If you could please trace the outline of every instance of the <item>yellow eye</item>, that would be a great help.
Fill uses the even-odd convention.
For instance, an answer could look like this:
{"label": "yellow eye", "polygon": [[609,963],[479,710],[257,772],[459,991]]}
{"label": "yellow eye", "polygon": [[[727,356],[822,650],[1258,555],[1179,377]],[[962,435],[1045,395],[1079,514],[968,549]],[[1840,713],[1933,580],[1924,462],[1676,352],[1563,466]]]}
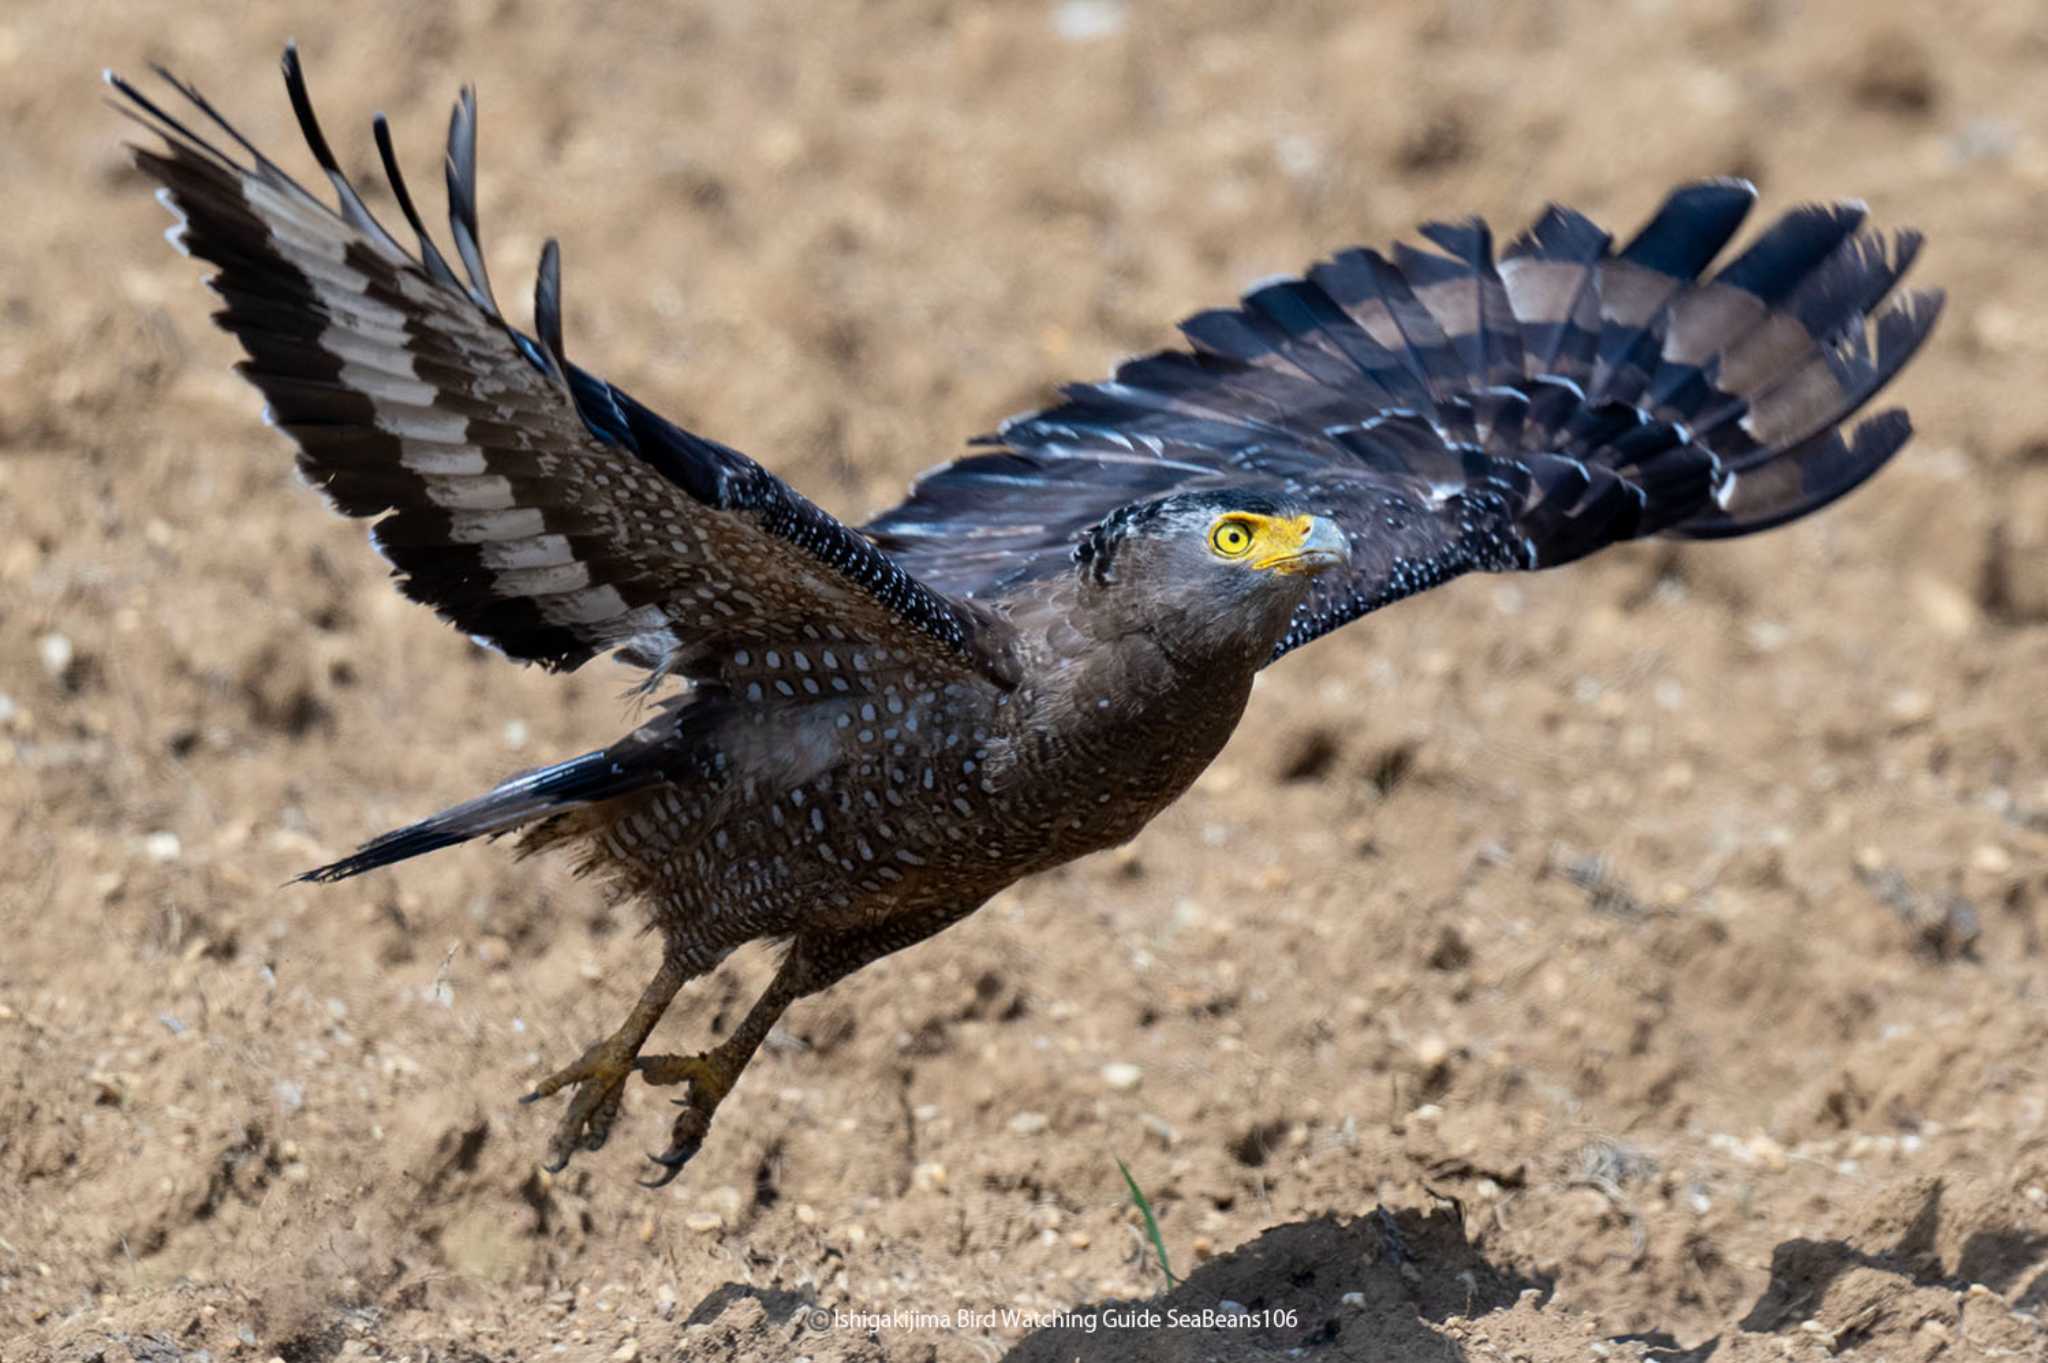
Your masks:
{"label": "yellow eye", "polygon": [[1240,520],[1225,519],[1218,522],[1211,532],[1210,543],[1215,552],[1224,557],[1237,558],[1248,554],[1255,543],[1252,528]]}

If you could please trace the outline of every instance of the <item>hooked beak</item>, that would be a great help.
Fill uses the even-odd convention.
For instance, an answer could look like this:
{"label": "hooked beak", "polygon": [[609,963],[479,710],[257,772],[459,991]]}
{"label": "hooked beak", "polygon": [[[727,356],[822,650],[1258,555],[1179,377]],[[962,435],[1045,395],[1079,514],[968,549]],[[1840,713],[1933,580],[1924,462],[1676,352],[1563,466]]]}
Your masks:
{"label": "hooked beak", "polygon": [[1320,516],[1300,516],[1290,526],[1298,535],[1298,543],[1292,548],[1257,560],[1252,566],[1258,570],[1270,570],[1289,575],[1315,575],[1336,568],[1347,567],[1351,559],[1348,537],[1334,521]]}

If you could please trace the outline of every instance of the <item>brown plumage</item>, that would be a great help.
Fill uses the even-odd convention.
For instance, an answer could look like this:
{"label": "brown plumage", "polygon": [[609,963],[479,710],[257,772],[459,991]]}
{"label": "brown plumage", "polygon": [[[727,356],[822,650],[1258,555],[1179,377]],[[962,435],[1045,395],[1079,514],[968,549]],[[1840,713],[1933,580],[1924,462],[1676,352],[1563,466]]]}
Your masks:
{"label": "brown plumage", "polygon": [[[548,1152],[551,1166],[605,1141],[630,1074],[689,1090],[660,1162],[669,1178],[701,1144],[717,1107],[787,1004],[956,921],[1017,879],[1129,838],[1184,791],[1230,738],[1261,666],[1353,618],[1463,572],[1549,568],[1630,537],[1744,535],[1808,514],[1874,474],[1910,434],[1902,411],[1839,428],[1902,367],[1933,326],[1938,294],[1892,295],[1919,242],[1861,235],[1862,209],[1848,204],[1796,209],[1709,280],[1699,276],[1734,234],[1755,195],[1737,181],[1686,185],[1621,249],[1584,217],[1555,206],[1499,254],[1479,222],[1423,228],[1441,252],[1353,250],[1182,325],[1193,349],[1147,356],[986,438],[994,447],[926,475],[903,504],[857,531],[836,521],[742,454],[676,427],[565,357],[557,249],[542,252],[531,337],[506,322],[491,293],[477,240],[474,103],[466,91],[451,122],[447,181],[459,275],[430,240],[378,121],[376,138],[417,255],[377,223],[336,165],[288,49],[286,87],[339,210],[311,197],[185,86],[170,82],[247,160],[230,155],[114,76],[124,107],[166,144],[135,153],[180,221],[172,240],[219,269],[211,281],[273,422],[298,445],[300,467],[342,512],[367,517],[405,592],[511,658],[567,669],[609,652],[679,686],[634,733],[376,840],[305,879],[335,880],[476,837],[520,830],[525,849],[565,847],[645,907],[663,942],[662,965],[624,1025],[530,1095],[576,1089]],[[761,937],[788,943],[776,979],[731,1037],[701,1056],[640,1054],[677,989]]]}

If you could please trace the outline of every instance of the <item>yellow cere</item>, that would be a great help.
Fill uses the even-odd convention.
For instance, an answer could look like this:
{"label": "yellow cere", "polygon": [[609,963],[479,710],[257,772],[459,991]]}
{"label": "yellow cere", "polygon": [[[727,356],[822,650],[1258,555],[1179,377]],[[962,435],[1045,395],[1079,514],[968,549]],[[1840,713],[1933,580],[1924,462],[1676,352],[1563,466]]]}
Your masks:
{"label": "yellow cere", "polygon": [[1209,543],[1213,552],[1226,559],[1241,560],[1257,555],[1251,566],[1260,569],[1278,566],[1292,559],[1309,537],[1313,527],[1312,516],[1270,517],[1248,512],[1230,512],[1218,518],[1210,528]]}

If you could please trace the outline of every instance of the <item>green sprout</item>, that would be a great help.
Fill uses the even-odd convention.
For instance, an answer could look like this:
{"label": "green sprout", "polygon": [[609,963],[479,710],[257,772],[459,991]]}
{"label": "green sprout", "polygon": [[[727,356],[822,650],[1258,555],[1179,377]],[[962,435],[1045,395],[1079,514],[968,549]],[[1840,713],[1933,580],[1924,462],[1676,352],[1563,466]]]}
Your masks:
{"label": "green sprout", "polygon": [[1166,1279],[1169,1291],[1178,1287],[1179,1283],[1171,1268],[1167,1251],[1152,1206],[1122,1158],[1116,1158],[1116,1163],[1122,1175],[1133,1202],[1140,1213],[1149,1239]]}

